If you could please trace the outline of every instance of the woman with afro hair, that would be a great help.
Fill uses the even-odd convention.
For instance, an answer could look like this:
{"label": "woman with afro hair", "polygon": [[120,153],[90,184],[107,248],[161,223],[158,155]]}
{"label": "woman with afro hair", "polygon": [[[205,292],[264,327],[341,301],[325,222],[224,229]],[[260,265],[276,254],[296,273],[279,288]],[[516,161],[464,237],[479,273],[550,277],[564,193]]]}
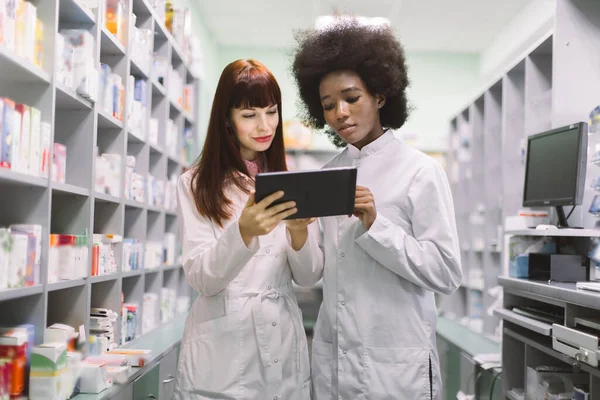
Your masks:
{"label": "woman with afro hair", "polygon": [[322,220],[325,262],[324,271],[324,296],[314,333],[312,365],[313,396],[317,400],[334,399],[403,400],[442,399],[442,386],[436,343],[436,310],[434,293],[450,294],[461,284],[462,276],[453,202],[444,170],[436,161],[399,140],[393,132],[404,124],[409,114],[406,92],[409,82],[403,49],[389,27],[365,25],[353,18],[344,17],[322,29],[299,32],[292,68],[303,104],[305,121],[317,129],[324,128],[337,145],[347,147],[325,167],[355,166],[358,170],[354,217],[329,217]]}

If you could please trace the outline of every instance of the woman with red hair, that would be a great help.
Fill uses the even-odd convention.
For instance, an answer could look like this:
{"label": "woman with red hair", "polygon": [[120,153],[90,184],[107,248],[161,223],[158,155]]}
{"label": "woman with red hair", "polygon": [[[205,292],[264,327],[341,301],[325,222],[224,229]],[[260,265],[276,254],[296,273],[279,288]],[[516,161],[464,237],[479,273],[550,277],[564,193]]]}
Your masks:
{"label": "woman with red hair", "polygon": [[178,180],[178,215],[182,223],[183,265],[188,283],[199,293],[187,319],[182,341],[175,398],[183,400],[204,399],[310,399],[310,375],[307,345],[301,314],[292,290],[292,280],[302,286],[312,286],[321,278],[323,265],[322,254],[318,249],[319,231],[313,220],[283,220],[297,211],[293,202],[271,206],[283,193],[275,193],[257,204],[254,200],[254,178],[260,171],[286,171],[282,126],[280,89],[272,73],[262,64],[254,60],[238,60],[228,65],[222,72],[214,99],[205,144],[199,161]]}

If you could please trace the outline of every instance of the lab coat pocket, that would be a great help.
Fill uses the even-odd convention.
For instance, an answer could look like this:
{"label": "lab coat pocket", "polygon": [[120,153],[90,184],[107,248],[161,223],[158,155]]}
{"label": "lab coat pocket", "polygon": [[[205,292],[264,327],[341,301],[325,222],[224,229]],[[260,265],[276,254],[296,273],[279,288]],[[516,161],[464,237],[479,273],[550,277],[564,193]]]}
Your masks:
{"label": "lab coat pocket", "polygon": [[429,352],[427,348],[385,348],[365,347],[364,360],[364,399],[390,400],[407,399],[430,399],[429,366]]}
{"label": "lab coat pocket", "polygon": [[332,344],[313,339],[312,344],[312,366],[311,364],[312,374],[313,400],[328,400],[331,396],[331,379],[332,357]]}
{"label": "lab coat pocket", "polygon": [[240,398],[242,375],[241,365],[247,362],[248,354],[243,350],[251,346],[251,336],[245,331],[251,329],[250,312],[248,307],[241,311],[227,315],[223,317],[201,323],[194,329],[190,339],[182,343],[180,366],[180,386],[183,391],[189,394],[201,395],[209,397],[218,394],[223,398],[234,399]]}

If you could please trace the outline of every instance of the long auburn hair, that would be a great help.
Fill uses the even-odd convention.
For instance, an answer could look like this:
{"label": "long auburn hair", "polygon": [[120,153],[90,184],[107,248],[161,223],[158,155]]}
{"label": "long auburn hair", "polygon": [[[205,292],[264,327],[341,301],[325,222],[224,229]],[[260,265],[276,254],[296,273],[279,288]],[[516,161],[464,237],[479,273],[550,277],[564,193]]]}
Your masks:
{"label": "long auburn hair", "polygon": [[249,175],[246,165],[240,151],[240,145],[229,122],[231,110],[235,108],[264,108],[277,104],[279,120],[271,146],[261,154],[264,167],[269,171],[287,171],[282,124],[282,104],[280,87],[272,73],[261,63],[252,59],[234,61],[225,67],[220,77],[214,98],[207,133],[202,152],[193,169],[191,181],[191,189],[198,212],[203,216],[213,221],[222,227],[224,221],[232,217],[232,201],[225,195],[225,187],[232,183],[245,193],[249,193],[248,186],[239,174]]}

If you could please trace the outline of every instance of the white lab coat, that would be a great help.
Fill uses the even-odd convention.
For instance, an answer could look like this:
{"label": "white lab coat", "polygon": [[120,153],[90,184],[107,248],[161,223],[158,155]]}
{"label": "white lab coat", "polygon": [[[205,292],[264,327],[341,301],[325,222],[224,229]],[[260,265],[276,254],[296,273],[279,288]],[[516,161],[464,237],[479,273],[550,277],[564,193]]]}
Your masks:
{"label": "white lab coat", "polygon": [[[442,398],[440,371],[435,339],[436,315],[434,292],[449,294],[459,286],[462,276],[452,197],[445,173],[438,162],[398,140],[391,130],[361,150],[350,146],[326,166],[337,167],[354,165],[358,167],[358,184],[369,188],[374,196],[378,215],[368,232],[357,217],[331,217],[323,219],[325,260],[324,277],[324,300],[320,309],[312,346],[312,379],[314,400],[421,400],[430,398],[430,389],[435,400]],[[434,385],[430,386],[430,366]]]}
{"label": "white lab coat", "polygon": [[245,400],[264,399],[306,400],[310,398],[310,372],[306,337],[303,327],[301,313],[292,290],[292,279],[300,285],[309,286],[321,279],[323,266],[322,253],[318,248],[319,235],[317,223],[311,225],[309,239],[298,253],[291,248],[285,225],[281,224],[269,235],[255,238],[247,248],[241,237],[237,221],[248,196],[231,185],[226,192],[234,204],[234,216],[221,227],[198,215],[190,189],[191,171],[180,176],[178,184],[178,216],[182,223],[183,243],[183,265],[187,281],[199,294],[187,319],[182,340],[175,398],[180,400],[225,399]]}

